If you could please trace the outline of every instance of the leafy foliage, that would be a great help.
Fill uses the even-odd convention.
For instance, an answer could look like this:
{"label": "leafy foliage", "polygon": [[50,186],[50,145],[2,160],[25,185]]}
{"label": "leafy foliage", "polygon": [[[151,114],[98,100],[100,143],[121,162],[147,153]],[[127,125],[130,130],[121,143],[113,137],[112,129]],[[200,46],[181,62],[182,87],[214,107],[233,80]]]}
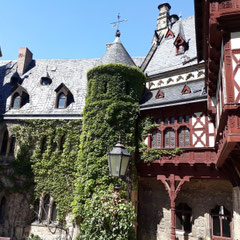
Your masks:
{"label": "leafy foliage", "polygon": [[[80,141],[81,121],[77,120],[66,121],[46,120],[30,120],[28,121],[24,121],[21,125],[14,128],[13,131],[14,131],[18,142],[19,148],[16,158],[13,164],[16,173],[22,175],[26,176],[29,181],[34,187],[35,199],[45,194],[51,195],[54,199],[57,205],[58,215],[58,220],[64,221],[66,213],[71,212],[71,204],[73,200],[73,193],[76,170],[76,162]],[[64,136],[64,142],[61,140]]]}
{"label": "leafy foliage", "polygon": [[[130,239],[134,239],[133,222],[135,218],[134,209],[126,193],[127,186],[125,182],[120,179],[109,177],[107,159],[106,154],[112,149],[120,135],[125,146],[134,156],[136,145],[136,122],[139,112],[138,102],[141,96],[145,80],[145,76],[136,68],[127,66],[120,64],[110,64],[97,67],[88,72],[88,87],[82,127],[80,150],[77,164],[78,166],[78,172],[76,182],[75,196],[73,204],[74,208],[74,213],[77,218],[81,233],[78,240],[112,239],[125,240]],[[113,188],[114,184],[118,184],[121,188],[120,195],[115,199]]]}

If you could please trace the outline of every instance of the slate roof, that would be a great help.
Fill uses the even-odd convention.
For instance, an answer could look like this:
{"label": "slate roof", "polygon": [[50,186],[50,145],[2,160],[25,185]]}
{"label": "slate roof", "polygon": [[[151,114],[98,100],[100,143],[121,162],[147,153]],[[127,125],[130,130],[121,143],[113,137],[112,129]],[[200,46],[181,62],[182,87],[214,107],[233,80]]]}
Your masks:
{"label": "slate roof", "polygon": [[121,42],[120,37],[116,37],[115,41],[111,44],[109,44],[109,48],[108,48],[106,53],[105,54],[101,59],[101,64],[116,63],[120,63],[132,66],[135,66],[135,64],[133,60],[128,53]]}
{"label": "slate roof", "polygon": [[[32,63],[31,69],[21,76],[22,82],[21,86],[28,92],[30,101],[19,109],[10,109],[11,99],[11,91],[14,86],[11,82],[11,76],[19,77],[16,71],[17,69],[17,61],[0,61],[0,116],[4,114],[4,119],[29,118],[81,118],[85,102],[85,97],[87,86],[87,71],[99,64],[99,58],[95,58],[93,59],[60,59],[38,60],[34,60]],[[66,108],[62,109],[55,108],[56,100],[56,94],[55,89],[61,85],[62,83],[70,90],[75,100]],[[40,82],[42,77],[50,77],[52,80],[52,84],[43,87]],[[132,60],[136,60],[136,65],[141,65],[144,58],[142,57],[137,57]]]}
{"label": "slate roof", "polygon": [[[17,61],[0,61],[0,114],[4,114],[7,117],[12,117],[43,116],[65,118],[80,117],[85,103],[85,98],[87,83],[87,79],[86,75],[87,71],[96,65],[98,59],[73,59],[69,60],[65,59],[61,60],[55,59],[53,60],[37,60],[33,62],[35,66],[34,66],[21,77],[23,81],[21,85],[28,92],[30,101],[19,109],[10,109],[11,95],[11,90],[13,86],[11,83],[11,77],[15,74],[17,67]],[[55,108],[56,100],[56,94],[55,90],[62,82],[69,89],[74,97],[74,102],[64,109],[59,109]],[[41,77],[46,76],[46,70],[52,80],[52,84],[45,86],[40,84]]]}
{"label": "slate roof", "polygon": [[[163,38],[160,44],[157,48],[148,65],[145,70],[145,71],[149,76],[152,75],[169,71],[197,64],[197,58],[195,30],[195,20],[193,16],[177,21],[172,27],[171,31],[174,33],[175,37],[169,39]],[[189,46],[189,48],[184,54],[176,55],[176,47],[174,46],[174,42],[178,35],[178,33],[184,33],[184,37]]]}
{"label": "slate roof", "polygon": [[186,83],[184,83],[173,85],[166,87],[161,87],[161,91],[163,92],[164,96],[164,98],[162,98],[156,99],[156,93],[157,95],[159,89],[150,90],[146,90],[146,91],[140,103],[140,109],[142,110],[154,108],[159,108],[169,106],[173,106],[177,105],[188,104],[192,102],[207,101],[207,96],[204,90],[205,83],[204,80],[193,80],[195,81],[188,82],[187,85],[190,88],[191,92],[190,94],[182,94],[182,91]]}

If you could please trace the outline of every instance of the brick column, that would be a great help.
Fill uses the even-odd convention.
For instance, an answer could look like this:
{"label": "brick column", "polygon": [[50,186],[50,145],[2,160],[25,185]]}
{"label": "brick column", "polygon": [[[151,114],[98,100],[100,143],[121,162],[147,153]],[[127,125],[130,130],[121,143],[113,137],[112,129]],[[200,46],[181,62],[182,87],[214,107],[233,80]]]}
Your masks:
{"label": "brick column", "polygon": [[232,230],[233,240],[240,240],[240,187],[234,187],[233,190],[233,218],[232,223],[233,227]]}

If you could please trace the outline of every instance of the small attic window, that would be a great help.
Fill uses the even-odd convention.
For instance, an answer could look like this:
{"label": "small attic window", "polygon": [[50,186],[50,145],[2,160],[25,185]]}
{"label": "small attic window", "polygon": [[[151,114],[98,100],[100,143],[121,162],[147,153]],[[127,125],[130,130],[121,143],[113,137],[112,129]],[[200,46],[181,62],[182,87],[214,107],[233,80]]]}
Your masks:
{"label": "small attic window", "polygon": [[160,90],[159,90],[156,95],[155,98],[157,99],[164,98],[164,93]]}
{"label": "small attic window", "polygon": [[12,94],[11,105],[10,105],[12,109],[18,109],[25,105],[27,103],[29,103],[29,96],[27,92],[21,85],[19,85],[15,86],[12,90]]}
{"label": "small attic window", "polygon": [[174,33],[169,29],[166,35],[165,36],[166,39],[170,39],[174,38]]}
{"label": "small attic window", "polygon": [[56,94],[56,103],[55,107],[59,109],[67,108],[73,101],[74,103],[74,99],[72,94],[68,88],[62,83],[56,90],[55,88]]}
{"label": "small attic window", "polygon": [[45,85],[50,85],[52,82],[51,78],[47,77],[42,77],[40,83],[42,84],[40,85],[47,86]]}
{"label": "small attic window", "polygon": [[185,85],[182,91],[182,95],[189,94],[191,93],[191,89],[186,85]]}

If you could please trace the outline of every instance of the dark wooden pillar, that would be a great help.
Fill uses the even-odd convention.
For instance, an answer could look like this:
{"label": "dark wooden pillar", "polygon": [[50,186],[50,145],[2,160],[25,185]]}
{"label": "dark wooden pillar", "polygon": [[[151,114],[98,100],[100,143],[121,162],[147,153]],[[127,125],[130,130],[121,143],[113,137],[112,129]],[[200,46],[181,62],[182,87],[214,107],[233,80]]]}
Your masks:
{"label": "dark wooden pillar", "polygon": [[180,191],[182,187],[185,182],[190,181],[190,177],[188,176],[181,178],[178,176],[174,176],[176,175],[172,174],[167,178],[166,176],[158,175],[157,178],[159,180],[163,183],[169,195],[170,200],[171,214],[171,240],[175,240],[176,238],[176,215],[176,200],[177,196]]}

